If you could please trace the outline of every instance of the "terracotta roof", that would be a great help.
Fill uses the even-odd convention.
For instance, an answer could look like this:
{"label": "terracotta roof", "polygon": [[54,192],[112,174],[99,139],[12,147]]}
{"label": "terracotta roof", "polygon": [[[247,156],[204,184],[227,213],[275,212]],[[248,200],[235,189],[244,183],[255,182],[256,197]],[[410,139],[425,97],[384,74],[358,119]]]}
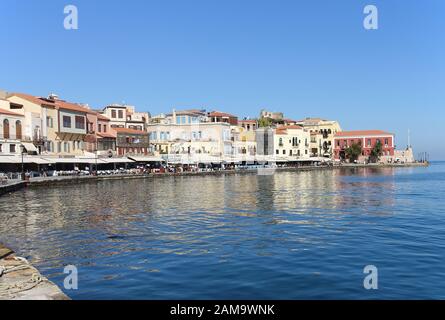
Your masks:
{"label": "terracotta roof", "polygon": [[20,93],[11,93],[8,97],[15,96],[16,96],[26,100],[30,102],[41,106],[43,105],[53,107],[57,107],[60,109],[70,110],[72,111],[83,112],[92,114],[96,113],[93,110],[89,109],[78,104],[68,102],[61,100],[50,100],[46,98],[34,96],[28,94]]}
{"label": "terracotta roof", "polygon": [[394,135],[391,133],[380,130],[358,130],[356,131],[342,131],[335,134],[335,137],[345,137],[364,136],[368,136],[387,135]]}
{"label": "terracotta roof", "polygon": [[99,120],[108,121],[110,121],[110,119],[104,115],[99,113],[97,113],[97,116]]}
{"label": "terracotta roof", "polygon": [[115,127],[117,128],[111,128],[114,130],[118,133],[122,133],[137,134],[148,134],[148,132],[143,131],[134,129],[126,128],[119,128]]}
{"label": "terracotta roof", "polygon": [[[190,109],[188,110],[183,110],[175,111],[176,115],[205,115],[205,112],[201,111],[203,110],[194,109]],[[172,113],[171,113],[167,115],[170,115],[171,117]]]}
{"label": "terracotta roof", "polygon": [[239,120],[240,123],[257,123],[257,121],[255,120]]}
{"label": "terracotta roof", "polygon": [[61,109],[67,110],[80,112],[85,113],[95,114],[95,112],[90,109],[89,109],[78,104],[76,104],[60,100],[56,100],[55,103],[58,108]]}
{"label": "terracotta roof", "polygon": [[289,125],[285,126],[280,126],[279,129],[299,129],[299,130],[303,129],[303,127],[298,125]]}
{"label": "terracotta roof", "polygon": [[40,97],[33,96],[28,94],[20,93],[12,93],[8,95],[10,96],[8,97],[16,96],[20,98],[24,99],[30,102],[41,106],[43,105],[53,107],[55,107],[55,105],[53,101],[49,101],[48,99]]}
{"label": "terracotta roof", "polygon": [[5,109],[0,109],[0,114],[15,116],[23,117],[23,115],[13,112],[10,111]]}
{"label": "terracotta roof", "polygon": [[231,114],[218,111],[213,111],[209,113],[209,116],[212,117],[238,117],[236,116]]}
{"label": "terracotta roof", "polygon": [[97,136],[101,138],[116,138],[116,136],[110,133],[97,133]]}

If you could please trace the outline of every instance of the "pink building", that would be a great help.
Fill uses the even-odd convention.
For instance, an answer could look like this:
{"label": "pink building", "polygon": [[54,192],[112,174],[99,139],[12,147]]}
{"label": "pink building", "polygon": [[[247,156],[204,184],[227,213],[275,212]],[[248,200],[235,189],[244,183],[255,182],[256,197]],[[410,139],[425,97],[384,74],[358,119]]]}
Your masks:
{"label": "pink building", "polygon": [[366,158],[370,156],[373,149],[379,140],[382,146],[382,156],[390,157],[394,156],[395,145],[394,134],[379,130],[364,130],[362,131],[344,131],[336,133],[334,137],[334,160],[342,160],[346,159],[346,149],[355,143],[360,145],[362,149],[362,158]]}
{"label": "pink building", "polygon": [[86,142],[88,152],[96,152],[100,155],[109,155],[116,151],[116,131],[110,127],[110,119],[103,115],[96,112],[92,111],[87,114],[87,135],[85,140]]}

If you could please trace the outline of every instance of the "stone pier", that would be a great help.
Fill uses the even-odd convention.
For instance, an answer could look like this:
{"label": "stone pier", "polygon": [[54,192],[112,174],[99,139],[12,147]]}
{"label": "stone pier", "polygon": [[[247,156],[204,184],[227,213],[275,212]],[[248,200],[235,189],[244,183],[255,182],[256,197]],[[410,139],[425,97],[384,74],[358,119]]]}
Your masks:
{"label": "stone pier", "polygon": [[38,270],[31,265],[24,259],[16,256],[13,251],[7,248],[0,243],[0,300],[70,300],[56,285],[40,274]]}

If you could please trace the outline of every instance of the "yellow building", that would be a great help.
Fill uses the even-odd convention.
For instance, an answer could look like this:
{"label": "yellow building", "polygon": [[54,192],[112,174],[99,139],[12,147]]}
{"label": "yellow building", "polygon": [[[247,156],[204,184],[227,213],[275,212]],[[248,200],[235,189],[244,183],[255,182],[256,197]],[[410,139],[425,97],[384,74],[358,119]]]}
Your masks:
{"label": "yellow building", "polygon": [[307,118],[301,121],[297,121],[296,124],[306,129],[310,134],[310,157],[327,157],[331,158],[333,156],[334,138],[336,133],[342,131],[340,124],[336,121],[326,120],[318,118]]}
{"label": "yellow building", "polygon": [[250,156],[255,156],[257,151],[256,130],[258,128],[258,124],[256,120],[241,120],[238,122],[238,126],[232,126],[232,134],[234,145],[234,155],[241,156],[245,155]]}
{"label": "yellow building", "polygon": [[68,156],[83,155],[85,151],[85,138],[87,134],[87,125],[86,116],[92,110],[77,104],[71,103],[61,100],[55,95],[51,95],[47,98],[34,96],[21,93],[10,93],[7,99],[10,103],[10,110],[23,115],[25,120],[24,131],[24,136],[29,136],[38,150],[38,154],[44,154],[64,156]]}
{"label": "yellow building", "polygon": [[23,133],[35,146],[38,150],[38,154],[51,152],[52,143],[51,142],[55,140],[57,127],[56,129],[57,110],[53,102],[30,95],[19,93],[13,93],[8,95],[7,99],[10,103],[10,110],[24,116],[24,122]]}

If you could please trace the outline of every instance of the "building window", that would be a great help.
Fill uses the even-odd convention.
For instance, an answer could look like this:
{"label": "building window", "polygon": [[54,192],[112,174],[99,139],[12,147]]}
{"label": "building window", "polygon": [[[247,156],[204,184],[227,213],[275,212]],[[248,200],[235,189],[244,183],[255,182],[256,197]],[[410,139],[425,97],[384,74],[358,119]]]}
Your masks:
{"label": "building window", "polygon": [[195,116],[193,117],[191,117],[191,123],[194,124],[195,124],[199,123],[199,118]]}
{"label": "building window", "polygon": [[63,116],[63,127],[66,128],[71,128],[71,117],[69,116]]}
{"label": "building window", "polygon": [[16,123],[16,139],[21,140],[22,138],[22,126],[21,121],[17,120]]}
{"label": "building window", "polygon": [[116,118],[116,110],[112,110],[111,112],[111,116],[112,118]]}
{"label": "building window", "polygon": [[83,129],[81,130],[85,129],[85,118],[82,116],[75,116],[75,125],[76,129]]}
{"label": "building window", "polygon": [[286,155],[286,150],[283,150],[283,155]]}
{"label": "building window", "polygon": [[70,146],[68,142],[65,142],[64,145],[64,152],[69,153],[70,151]]}
{"label": "building window", "polygon": [[53,118],[48,116],[46,119],[47,123],[47,127],[49,128],[53,128]]}
{"label": "building window", "polygon": [[3,137],[4,139],[8,139],[10,138],[10,134],[9,121],[8,119],[4,119],[3,124]]}
{"label": "building window", "polygon": [[389,139],[387,138],[385,138],[385,146],[388,146],[389,144]]}
{"label": "building window", "polygon": [[12,110],[23,109],[23,105],[12,103],[10,103],[10,109]]}
{"label": "building window", "polygon": [[106,133],[107,131],[107,125],[104,124],[103,127],[103,132]]}
{"label": "building window", "polygon": [[10,153],[15,153],[16,151],[16,145],[14,144],[10,144]]}
{"label": "building window", "polygon": [[102,125],[100,124],[98,124],[98,132],[102,132]]}
{"label": "building window", "polygon": [[123,114],[123,110],[118,110],[118,117],[119,119],[123,119],[124,118]]}
{"label": "building window", "polygon": [[279,154],[279,150],[277,148],[276,153],[278,156]]}
{"label": "building window", "polygon": [[371,139],[368,139],[367,142],[367,146],[370,147],[371,147]]}
{"label": "building window", "polygon": [[0,144],[0,153],[2,153],[2,144]]}

